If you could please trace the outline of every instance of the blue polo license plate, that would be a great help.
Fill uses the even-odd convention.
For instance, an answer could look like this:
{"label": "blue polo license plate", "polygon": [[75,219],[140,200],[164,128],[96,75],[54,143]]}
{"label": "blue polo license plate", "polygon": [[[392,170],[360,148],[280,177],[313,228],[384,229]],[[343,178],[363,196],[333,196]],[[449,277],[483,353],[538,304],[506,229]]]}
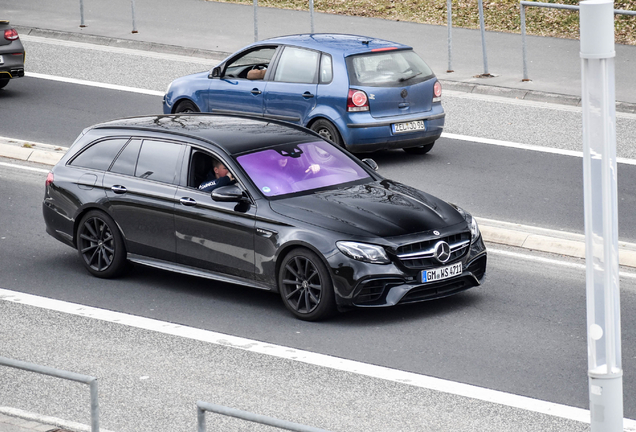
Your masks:
{"label": "blue polo license plate", "polygon": [[463,263],[460,262],[447,266],[429,270],[422,271],[421,276],[421,283],[433,282],[442,280],[454,277],[462,274],[463,270],[462,264]]}
{"label": "blue polo license plate", "polygon": [[415,131],[425,130],[425,125],[423,120],[416,121],[406,122],[392,124],[392,129],[393,133],[403,133]]}

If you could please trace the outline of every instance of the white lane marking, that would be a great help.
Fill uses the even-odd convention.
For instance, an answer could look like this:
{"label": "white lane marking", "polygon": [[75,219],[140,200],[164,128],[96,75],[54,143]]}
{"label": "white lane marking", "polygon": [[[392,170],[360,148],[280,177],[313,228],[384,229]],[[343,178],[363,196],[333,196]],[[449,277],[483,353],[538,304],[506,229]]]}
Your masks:
{"label": "white lane marking", "polygon": [[[313,365],[390,381],[493,403],[586,423],[590,422],[589,410],[539,400],[531,398],[432,377],[301,350],[171,323],[72,303],[8,290],[0,288],[0,300],[17,303],[108,322],[233,348]],[[636,421],[625,419],[625,426],[636,427]]]}
{"label": "white lane marking", "polygon": [[[441,136],[444,138],[486,144],[518,149],[569,156],[583,158],[583,152],[577,151],[532,145],[499,140],[461,135],[443,132]],[[636,165],[636,159],[620,158],[616,158],[618,164],[619,163],[631,165]]]}
{"label": "white lane marking", "polygon": [[[501,255],[513,258],[526,260],[544,264],[548,264],[552,265],[577,269],[584,271],[586,270],[586,265],[567,261],[521,253],[502,250],[490,247],[487,250],[489,254]],[[636,279],[636,273],[632,272],[619,271],[619,276],[623,278],[632,279]]]}
{"label": "white lane marking", "polygon": [[50,75],[31,72],[25,72],[25,76],[34,78],[51,80],[55,81],[101,88],[113,90],[123,91],[143,94],[164,97],[164,92],[118,85],[90,81],[71,78],[62,77]]}
{"label": "white lane marking", "polygon": [[[186,55],[173,54],[112,46],[95,44],[34,36],[26,35],[20,35],[20,39],[26,42],[31,42],[74,48],[105,52],[116,54],[120,54],[144,57],[175,62],[181,62],[205,65],[208,70],[220,62],[225,57],[222,53],[217,58],[211,59]],[[182,49],[186,51],[187,47]]]}
{"label": "white lane marking", "polygon": [[[491,102],[533,108],[546,109],[556,111],[570,112],[580,114],[582,113],[582,106],[567,105],[554,102],[536,101],[494,95],[475,93],[464,92],[455,90],[444,90],[443,94],[451,98],[475,100],[485,102]],[[617,118],[622,118],[632,120],[636,119],[636,114],[619,111],[615,113]],[[528,91],[532,89],[513,89],[512,90]]]}
{"label": "white lane marking", "polygon": [[0,166],[4,166],[6,167],[19,169],[43,173],[49,173],[49,170],[37,168],[32,167],[28,166],[13,164],[0,162]]}

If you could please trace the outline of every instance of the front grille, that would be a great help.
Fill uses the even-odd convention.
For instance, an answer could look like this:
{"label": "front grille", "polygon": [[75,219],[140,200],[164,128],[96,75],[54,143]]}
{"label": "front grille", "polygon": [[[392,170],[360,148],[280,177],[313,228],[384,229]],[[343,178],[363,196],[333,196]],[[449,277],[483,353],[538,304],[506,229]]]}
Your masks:
{"label": "front grille", "polygon": [[[410,269],[420,269],[440,266],[440,264],[434,256],[434,249],[436,244],[440,241],[445,241],[452,247],[457,244],[458,249],[452,251],[451,255],[447,262],[450,263],[464,256],[469,251],[471,235],[470,232],[466,231],[445,237],[433,239],[401,246],[397,250],[397,254],[401,264]],[[466,244],[461,248],[458,246]],[[407,256],[412,256],[412,258],[407,258]]]}

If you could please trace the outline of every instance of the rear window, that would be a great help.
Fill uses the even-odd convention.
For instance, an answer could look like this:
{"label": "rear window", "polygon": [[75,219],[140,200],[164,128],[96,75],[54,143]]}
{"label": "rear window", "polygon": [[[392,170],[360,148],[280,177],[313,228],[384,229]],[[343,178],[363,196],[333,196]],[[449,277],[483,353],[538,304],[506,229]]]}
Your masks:
{"label": "rear window", "polygon": [[395,87],[415,84],[432,78],[434,74],[428,65],[413,50],[395,50],[351,56],[346,58],[350,83],[354,85],[376,87]]}

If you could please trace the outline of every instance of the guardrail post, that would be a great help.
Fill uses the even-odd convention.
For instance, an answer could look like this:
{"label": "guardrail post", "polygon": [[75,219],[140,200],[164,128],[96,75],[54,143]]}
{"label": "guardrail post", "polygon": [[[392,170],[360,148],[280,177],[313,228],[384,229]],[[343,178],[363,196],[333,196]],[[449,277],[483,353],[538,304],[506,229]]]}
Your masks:
{"label": "guardrail post", "polygon": [[135,0],[131,0],[132,16],[132,22],[133,28],[132,32],[133,34],[138,33],[136,26],[135,7]]}
{"label": "guardrail post", "polygon": [[314,0],[309,0],[310,17],[311,29],[311,33],[313,34],[315,30],[314,29]]}
{"label": "guardrail post", "polygon": [[478,0],[479,15],[481,32],[482,48],[483,57],[484,71],[483,76],[489,76],[487,57],[487,51],[485,37],[485,28],[483,8],[483,0]]}
{"label": "guardrail post", "polygon": [[447,0],[447,16],[448,38],[448,66],[447,73],[451,73],[454,72],[452,68],[452,0]]}
{"label": "guardrail post", "polygon": [[81,21],[80,26],[81,28],[86,27],[84,19],[84,7],[83,0],[80,0],[80,15]]}
{"label": "guardrail post", "polygon": [[530,81],[528,77],[527,62],[526,39],[525,11],[525,5],[520,1],[520,18],[521,26],[522,46],[523,68],[523,77],[522,81],[527,82],[525,81]]}
{"label": "guardrail post", "polygon": [[258,42],[258,11],[257,13],[258,7],[258,0],[253,0],[254,24],[254,42]]}

